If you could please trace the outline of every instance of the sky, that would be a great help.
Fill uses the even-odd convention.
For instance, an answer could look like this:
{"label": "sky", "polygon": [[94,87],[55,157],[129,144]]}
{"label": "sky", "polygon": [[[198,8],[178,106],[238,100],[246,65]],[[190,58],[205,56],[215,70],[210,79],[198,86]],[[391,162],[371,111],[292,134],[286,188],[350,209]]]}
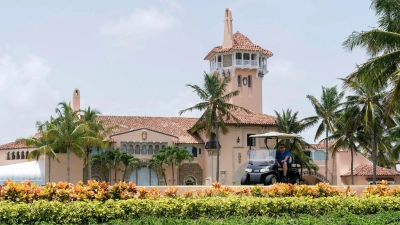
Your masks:
{"label": "sky", "polygon": [[[263,80],[263,113],[272,115],[285,109],[297,110],[299,119],[316,114],[306,95],[312,95],[320,99],[322,86],[331,87],[337,85],[340,90],[342,83],[338,78],[342,78],[354,71],[356,65],[368,60],[364,52],[358,49],[352,52],[343,49],[342,44],[353,31],[369,30],[376,25],[376,17],[370,6],[370,1],[362,0],[319,1],[313,0],[223,0],[213,1],[171,0],[67,1],[27,1],[23,2],[0,0],[0,145],[14,141],[18,138],[31,136],[36,132],[35,121],[46,121],[53,115],[58,103],[62,101],[71,102],[73,90],[77,87],[81,92],[81,108],[91,107],[99,109],[103,115],[159,116],[179,116],[178,111],[193,105],[200,100],[186,84],[202,85],[204,72],[209,72],[209,62],[202,60],[213,47],[222,45],[224,9],[231,8],[233,20],[233,32],[240,31],[255,43],[275,53],[268,61],[268,73]],[[317,125],[302,134],[306,141],[313,144]],[[186,117],[198,117],[202,112],[195,112],[182,115]]]}

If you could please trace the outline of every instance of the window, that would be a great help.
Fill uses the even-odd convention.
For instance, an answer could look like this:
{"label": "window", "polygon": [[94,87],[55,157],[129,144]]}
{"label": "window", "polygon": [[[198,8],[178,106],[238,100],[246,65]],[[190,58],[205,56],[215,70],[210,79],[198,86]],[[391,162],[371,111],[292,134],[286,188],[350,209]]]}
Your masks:
{"label": "window", "polygon": [[199,148],[199,152],[198,152],[200,156],[201,152],[201,148]]}
{"label": "window", "polygon": [[12,152],[12,160],[15,160],[15,152]]}
{"label": "window", "polygon": [[23,151],[21,151],[21,159],[25,159],[25,152]]}
{"label": "window", "polygon": [[251,76],[248,76],[248,87],[251,87],[252,85],[252,81]]}
{"label": "window", "polygon": [[148,154],[153,154],[153,146],[151,145],[149,145],[148,152]]}
{"label": "window", "polygon": [[253,134],[247,134],[247,146],[255,146],[255,138],[251,138],[250,135],[255,135]]}
{"label": "window", "polygon": [[154,154],[157,154],[159,151],[159,145],[155,145]]}
{"label": "window", "polygon": [[128,153],[130,154],[134,154],[134,152],[133,145],[129,145]]}
{"label": "window", "polygon": [[185,185],[196,185],[196,179],[194,177],[190,176],[186,178],[185,179]]}
{"label": "window", "polygon": [[135,154],[140,154],[140,147],[141,146],[137,145],[135,147]]}
{"label": "window", "polygon": [[147,152],[146,145],[143,145],[142,148],[141,154],[147,154]]}
{"label": "window", "polygon": [[127,150],[127,146],[126,145],[122,145],[122,152],[126,152]]}
{"label": "window", "polygon": [[162,144],[161,149],[165,149],[165,145],[163,145]]}
{"label": "window", "polygon": [[192,145],[191,155],[192,153],[193,157],[198,157],[198,155],[197,148],[193,146]]}
{"label": "window", "polygon": [[312,158],[311,153],[311,151],[304,151],[304,152],[308,157]]}
{"label": "window", "polygon": [[7,152],[7,160],[10,160],[11,159],[10,154],[11,156],[10,152]]}
{"label": "window", "polygon": [[242,53],[236,53],[236,59],[242,59]]}
{"label": "window", "polygon": [[29,153],[29,151],[26,151],[26,157],[28,157]]}
{"label": "window", "polygon": [[325,160],[325,152],[321,150],[318,150],[314,152],[314,160]]}
{"label": "window", "polygon": [[18,150],[17,155],[17,159],[20,159],[20,152]]}
{"label": "window", "polygon": [[241,76],[239,74],[238,78],[237,83],[238,81],[238,87],[241,87]]}

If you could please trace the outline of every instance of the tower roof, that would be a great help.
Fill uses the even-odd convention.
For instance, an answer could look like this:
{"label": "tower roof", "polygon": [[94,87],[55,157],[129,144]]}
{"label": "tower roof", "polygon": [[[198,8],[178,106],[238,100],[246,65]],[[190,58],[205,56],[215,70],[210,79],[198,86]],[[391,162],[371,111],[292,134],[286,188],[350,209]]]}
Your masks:
{"label": "tower roof", "polygon": [[273,54],[272,52],[259,46],[259,45],[254,44],[248,37],[237,31],[233,36],[233,43],[232,47],[226,48],[224,48],[221,46],[214,47],[205,57],[204,59],[206,60],[212,55],[216,53],[223,53],[228,52],[232,50],[239,50],[250,51],[259,52],[263,54],[268,56],[272,56]]}

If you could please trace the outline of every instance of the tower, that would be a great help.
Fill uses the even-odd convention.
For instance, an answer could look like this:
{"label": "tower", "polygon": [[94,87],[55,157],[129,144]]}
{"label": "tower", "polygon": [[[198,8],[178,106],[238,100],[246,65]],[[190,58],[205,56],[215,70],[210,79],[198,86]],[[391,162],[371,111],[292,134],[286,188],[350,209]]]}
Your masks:
{"label": "tower", "polygon": [[223,42],[221,46],[214,47],[206,56],[204,59],[210,61],[210,73],[217,72],[222,76],[231,76],[231,81],[228,87],[228,91],[240,90],[240,95],[231,99],[232,104],[238,105],[253,111],[254,112],[262,113],[262,78],[268,73],[267,66],[267,59],[274,55],[271,51],[264,49],[258,45],[254,44],[248,37],[239,32],[233,33],[232,22],[233,20],[231,11],[227,8],[224,15],[224,33]]}
{"label": "tower", "polygon": [[80,93],[79,89],[75,89],[73,92],[72,99],[72,109],[75,111],[79,111],[80,109]]}

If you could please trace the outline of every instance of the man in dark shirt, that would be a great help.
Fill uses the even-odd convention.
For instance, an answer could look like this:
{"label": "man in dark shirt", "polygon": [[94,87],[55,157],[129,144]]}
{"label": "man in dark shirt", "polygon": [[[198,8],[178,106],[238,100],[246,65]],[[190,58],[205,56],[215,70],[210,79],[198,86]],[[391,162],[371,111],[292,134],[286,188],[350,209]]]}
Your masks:
{"label": "man in dark shirt", "polygon": [[286,148],[284,144],[281,144],[279,148],[279,151],[277,151],[276,158],[276,162],[278,166],[283,168],[283,176],[282,180],[286,180],[287,171],[290,164],[289,161],[290,153]]}

